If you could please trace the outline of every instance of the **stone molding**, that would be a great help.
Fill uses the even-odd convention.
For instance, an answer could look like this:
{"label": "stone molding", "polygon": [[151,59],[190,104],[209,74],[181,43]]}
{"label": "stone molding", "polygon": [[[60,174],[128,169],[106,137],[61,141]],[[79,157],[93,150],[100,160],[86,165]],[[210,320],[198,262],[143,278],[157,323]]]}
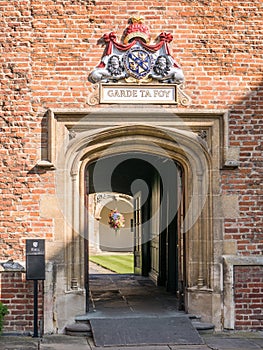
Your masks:
{"label": "stone molding", "polygon": [[[231,169],[238,167],[239,163],[239,151],[238,147],[229,147],[229,136],[228,111],[221,109],[217,110],[213,109],[194,109],[172,108],[167,109],[157,106],[139,106],[131,105],[129,106],[115,106],[95,108],[93,107],[85,109],[49,109],[46,113],[48,120],[48,146],[37,165],[44,168],[54,170],[56,165],[56,152],[58,147],[56,134],[58,125],[62,124],[67,128],[69,139],[75,138],[77,133],[81,132],[86,129],[86,124],[90,124],[89,117],[98,119],[97,126],[108,126],[120,124],[129,124],[131,119],[135,122],[141,123],[142,118],[146,125],[149,121],[151,125],[166,126],[171,122],[167,122],[167,117],[174,115],[183,120],[185,125],[181,125],[177,122],[172,123],[176,127],[185,129],[185,126],[200,135],[199,138],[204,140],[211,150],[212,138],[212,131],[217,120],[219,124],[220,132],[218,143],[220,150],[220,168]],[[201,136],[205,133],[205,139]]]}

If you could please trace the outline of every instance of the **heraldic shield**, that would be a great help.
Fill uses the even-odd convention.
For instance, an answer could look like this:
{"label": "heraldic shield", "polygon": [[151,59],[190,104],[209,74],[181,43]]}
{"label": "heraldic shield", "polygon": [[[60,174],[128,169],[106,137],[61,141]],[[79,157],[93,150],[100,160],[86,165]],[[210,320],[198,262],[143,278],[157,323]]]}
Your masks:
{"label": "heraldic shield", "polygon": [[126,72],[136,79],[141,79],[147,76],[150,72],[152,68],[153,64],[153,60],[150,54],[144,49],[139,47],[140,46],[136,46],[128,50],[128,52],[124,54],[124,65]]}

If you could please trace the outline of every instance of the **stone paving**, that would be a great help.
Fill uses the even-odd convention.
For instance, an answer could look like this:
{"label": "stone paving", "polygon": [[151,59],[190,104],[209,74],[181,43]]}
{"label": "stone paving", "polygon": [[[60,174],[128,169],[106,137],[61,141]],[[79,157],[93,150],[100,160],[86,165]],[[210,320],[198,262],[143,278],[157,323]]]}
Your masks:
{"label": "stone paving", "polygon": [[[204,341],[204,345],[162,345],[130,346],[96,347],[92,338],[93,337],[80,337],[68,336],[60,334],[49,335],[45,335],[42,339],[29,337],[28,336],[6,335],[0,336],[0,350],[108,350],[188,350],[258,350],[263,349],[263,331],[261,332],[224,332],[201,334],[201,336]],[[109,271],[93,265],[90,272],[96,274],[101,273],[105,273],[109,274]]]}
{"label": "stone paving", "polygon": [[40,339],[28,337],[14,336],[0,336],[0,350],[258,350],[263,349],[263,332],[236,332],[234,333],[224,332],[201,335],[205,343],[204,345],[182,345],[136,346],[102,347],[96,347],[93,342],[92,338],[80,337],[74,337],[62,335],[47,335]]}

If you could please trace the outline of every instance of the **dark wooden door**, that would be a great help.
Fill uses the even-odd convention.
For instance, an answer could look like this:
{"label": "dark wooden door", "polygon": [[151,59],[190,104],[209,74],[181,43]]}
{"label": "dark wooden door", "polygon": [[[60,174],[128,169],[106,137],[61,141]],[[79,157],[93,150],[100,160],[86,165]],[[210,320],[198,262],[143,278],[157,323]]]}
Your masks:
{"label": "dark wooden door", "polygon": [[142,223],[141,202],[141,192],[137,192],[134,196],[134,273],[138,275],[142,275]]}

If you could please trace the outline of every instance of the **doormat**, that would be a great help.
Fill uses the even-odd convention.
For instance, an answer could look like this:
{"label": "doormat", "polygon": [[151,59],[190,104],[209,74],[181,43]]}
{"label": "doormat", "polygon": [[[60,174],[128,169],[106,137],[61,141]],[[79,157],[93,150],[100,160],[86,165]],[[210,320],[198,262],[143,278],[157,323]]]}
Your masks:
{"label": "doormat", "polygon": [[103,347],[105,346],[146,345],[163,345],[182,344],[187,345],[200,344],[204,344],[204,343],[199,334],[192,324],[188,317],[130,317],[128,318],[111,318],[91,319],[90,322],[95,345]]}

